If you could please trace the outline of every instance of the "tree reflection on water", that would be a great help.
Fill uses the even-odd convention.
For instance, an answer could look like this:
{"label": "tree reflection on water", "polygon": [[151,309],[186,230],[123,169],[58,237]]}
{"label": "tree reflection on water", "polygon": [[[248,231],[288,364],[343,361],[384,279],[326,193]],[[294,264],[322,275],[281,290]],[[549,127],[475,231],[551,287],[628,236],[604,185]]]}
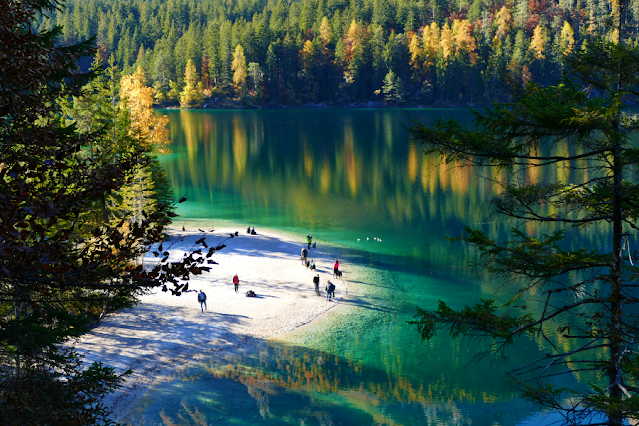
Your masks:
{"label": "tree reflection on water", "polygon": [[419,377],[405,377],[374,368],[324,352],[288,345],[275,341],[266,341],[238,354],[222,357],[213,357],[193,365],[178,369],[156,381],[154,385],[129,413],[127,420],[142,424],[191,425],[224,424],[298,424],[313,425],[336,424],[363,425],[368,424],[391,425],[414,424],[482,424],[489,419],[501,419],[500,424],[514,424],[530,409],[526,404],[513,402],[513,395],[487,376],[483,377],[486,387],[463,388],[459,383],[448,383],[442,377],[426,383]]}

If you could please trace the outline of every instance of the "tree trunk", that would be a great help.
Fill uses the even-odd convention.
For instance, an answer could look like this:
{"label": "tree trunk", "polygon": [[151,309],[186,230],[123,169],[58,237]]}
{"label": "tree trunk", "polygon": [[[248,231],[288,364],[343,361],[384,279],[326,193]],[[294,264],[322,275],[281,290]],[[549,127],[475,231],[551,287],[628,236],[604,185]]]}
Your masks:
{"label": "tree trunk", "polygon": [[[622,195],[622,172],[621,145],[617,140],[613,152],[613,255],[610,282],[611,286],[610,301],[610,328],[611,328],[609,365],[608,370],[610,397],[620,401],[623,396],[621,387],[622,383],[621,367],[622,355],[621,341],[623,332],[621,328],[622,322],[623,299],[622,290],[622,274],[623,268],[622,247],[623,231],[622,220],[623,216]],[[621,426],[623,421],[622,413],[618,409],[614,409],[609,413],[608,426]]]}

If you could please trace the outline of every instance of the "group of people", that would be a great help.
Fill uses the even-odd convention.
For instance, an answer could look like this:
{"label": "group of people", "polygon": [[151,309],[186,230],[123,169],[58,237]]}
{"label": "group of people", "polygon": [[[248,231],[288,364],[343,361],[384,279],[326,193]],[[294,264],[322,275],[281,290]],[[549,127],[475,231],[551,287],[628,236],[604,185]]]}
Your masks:
{"label": "group of people", "polygon": [[[308,234],[307,237],[307,247],[302,247],[301,254],[302,263],[308,268],[312,270],[316,270],[316,266],[313,258],[309,261],[307,260],[308,252],[311,248],[311,244],[316,247],[315,243],[312,240],[312,235]],[[326,293],[326,299],[330,301],[335,295],[335,285],[328,279],[325,289]],[[207,309],[208,311],[206,302],[207,298],[206,294],[201,290],[199,290],[198,299],[202,312]],[[319,274],[316,274],[313,279],[316,295],[320,296],[320,292],[319,288],[320,278]],[[232,280],[236,294],[239,290],[239,278],[237,274],[235,274],[232,279]],[[339,269],[339,262],[336,258],[333,267],[335,277],[341,276]],[[249,226],[246,231],[249,234],[256,235],[255,229]],[[256,296],[254,292],[250,290],[247,294],[248,297],[254,297]],[[253,293],[250,296],[249,293]]]}
{"label": "group of people", "polygon": [[303,265],[312,270],[316,270],[316,266],[314,261],[312,258],[309,262],[307,259],[308,252],[307,249],[303,247],[301,251],[301,260]]}
{"label": "group of people", "polygon": [[[335,298],[335,285],[329,280],[327,280],[327,284],[325,288],[326,295],[326,299],[330,302],[334,296]],[[313,281],[316,295],[320,297],[320,292],[319,288],[320,278],[319,274],[317,274],[313,277]]]}
{"label": "group of people", "polygon": [[[329,280],[327,280],[327,283],[325,289],[326,295],[326,299],[330,302],[334,296],[335,298],[335,285]],[[317,274],[313,277],[313,281],[316,295],[320,297],[320,292],[319,288],[320,278],[319,274]]]}
{"label": "group of people", "polygon": [[[335,285],[328,279],[325,289],[326,295],[326,299],[330,301],[335,295]],[[316,295],[320,297],[320,292],[319,288],[320,278],[319,274],[317,274],[313,277],[313,281]],[[339,262],[336,258],[333,267],[335,277],[341,277],[341,272],[339,272]],[[303,264],[305,261],[308,268],[308,262],[306,262],[306,256],[307,253],[305,248],[302,248],[302,258]],[[315,264],[313,260],[311,260],[312,265],[312,269],[316,269]]]}
{"label": "group of people", "polygon": [[[308,234],[306,238],[307,240],[307,247],[302,247],[301,252],[301,256],[302,264],[312,270],[316,270],[316,266],[313,258],[309,261],[307,260],[308,252],[311,248],[311,244],[315,249],[316,244],[313,240],[312,234]],[[326,293],[326,299],[330,301],[335,295],[335,285],[328,279],[325,289]],[[319,289],[320,277],[318,273],[313,277],[313,281],[316,295],[320,297],[320,291]],[[339,270],[339,262],[336,258],[333,267],[333,273],[336,278],[341,277],[341,273]]]}

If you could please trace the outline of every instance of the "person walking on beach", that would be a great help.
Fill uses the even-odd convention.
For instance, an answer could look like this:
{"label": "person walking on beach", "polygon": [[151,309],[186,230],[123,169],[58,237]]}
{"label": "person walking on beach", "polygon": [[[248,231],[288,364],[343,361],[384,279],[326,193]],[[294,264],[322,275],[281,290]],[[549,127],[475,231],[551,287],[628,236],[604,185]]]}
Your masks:
{"label": "person walking on beach", "polygon": [[202,312],[204,312],[205,308],[208,311],[206,302],[207,298],[205,293],[201,290],[200,290],[198,294],[198,300],[200,303]]}
{"label": "person walking on beach", "polygon": [[308,253],[306,248],[303,247],[301,250],[301,260],[303,265],[306,265],[307,253]]}
{"label": "person walking on beach", "polygon": [[235,274],[233,278],[233,281],[235,292],[238,292],[239,282],[239,278],[237,274]]}
{"label": "person walking on beach", "polygon": [[319,285],[320,279],[319,274],[316,274],[316,275],[313,279],[315,290],[317,296],[320,296]]}
{"label": "person walking on beach", "polygon": [[325,289],[326,291],[326,299],[329,301],[331,301],[334,296],[334,292],[335,288],[334,284],[328,280],[327,281],[327,285]]}
{"label": "person walking on beach", "polygon": [[334,268],[334,274],[336,277],[339,270],[339,263],[337,259],[336,258],[334,265],[333,270]]}
{"label": "person walking on beach", "polygon": [[312,239],[312,235],[308,234],[307,237],[307,242],[308,248],[310,251],[311,247]]}

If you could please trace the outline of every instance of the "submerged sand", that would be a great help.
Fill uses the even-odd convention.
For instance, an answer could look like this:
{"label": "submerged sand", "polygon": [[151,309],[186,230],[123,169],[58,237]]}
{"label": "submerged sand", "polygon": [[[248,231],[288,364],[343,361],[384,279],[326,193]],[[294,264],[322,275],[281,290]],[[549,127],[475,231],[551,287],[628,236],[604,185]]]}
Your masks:
{"label": "submerged sand", "polygon": [[[298,241],[282,235],[257,229],[258,235],[248,235],[245,229],[217,229],[206,234],[197,229],[171,228],[163,249],[169,250],[173,259],[180,258],[195,247],[194,242],[205,235],[208,246],[224,243],[228,246],[213,256],[217,263],[211,270],[191,279],[188,286],[192,290],[203,290],[207,296],[207,310],[202,313],[196,292],[188,292],[178,297],[157,289],[141,297],[137,306],[107,316],[99,326],[83,337],[76,345],[76,349],[84,354],[87,362],[100,361],[121,373],[129,369],[134,370],[123,387],[108,398],[117,418],[152,382],[162,372],[204,357],[239,349],[253,344],[259,339],[265,339],[283,335],[309,323],[349,296],[345,279],[334,280],[332,276],[334,257],[320,246],[309,251],[309,259],[315,259],[317,271],[311,271],[301,264],[300,252],[305,243],[305,236],[300,235]],[[336,285],[336,299],[327,302],[324,290],[328,278]],[[316,296],[312,279],[319,272],[321,296]],[[232,278],[237,273],[240,280],[239,292],[235,293]],[[258,296],[251,299],[245,295],[248,290],[253,290]],[[156,259],[150,253],[144,262],[153,263]],[[237,230],[238,237],[229,238]]]}

